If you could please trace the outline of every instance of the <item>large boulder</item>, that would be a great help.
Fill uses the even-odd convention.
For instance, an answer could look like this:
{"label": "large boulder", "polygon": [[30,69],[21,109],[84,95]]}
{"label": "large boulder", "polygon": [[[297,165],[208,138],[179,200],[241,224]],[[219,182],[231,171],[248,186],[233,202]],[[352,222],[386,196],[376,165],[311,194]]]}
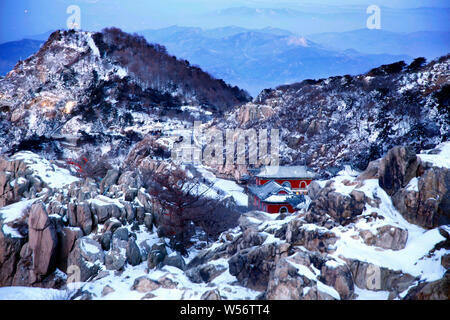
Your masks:
{"label": "large boulder", "polygon": [[405,218],[410,222],[421,226],[425,228],[433,228],[441,225],[450,224],[450,170],[446,168],[439,168],[433,167],[428,169],[418,178],[413,179],[405,188],[400,188],[392,197],[394,205]]}
{"label": "large boulder", "polygon": [[26,243],[26,239],[21,237],[15,237],[8,233],[3,230],[4,225],[0,222],[0,282],[0,286],[11,286],[16,270],[17,265],[20,259],[20,254],[22,246]]}
{"label": "large boulder", "polygon": [[103,194],[108,191],[111,186],[117,183],[118,180],[120,175],[120,171],[115,169],[110,169],[102,180],[100,184],[100,190],[101,194]]}
{"label": "large boulder", "polygon": [[286,241],[294,246],[303,246],[307,249],[313,251],[321,252],[323,253],[327,252],[331,252],[335,249],[334,245],[338,238],[334,233],[323,227],[315,226],[310,224],[303,226],[303,222],[299,219],[296,219],[289,222],[287,227],[286,234]]}
{"label": "large boulder", "polygon": [[186,271],[186,275],[190,280],[191,282],[198,283],[204,282],[207,283],[209,282],[221,274],[226,270],[226,268],[220,265],[210,264],[204,264],[193,268],[192,268]]}
{"label": "large boulder", "polygon": [[320,272],[321,274],[319,279],[325,284],[330,286],[334,288],[339,294],[341,299],[350,299],[353,297],[354,289],[354,285],[351,271],[346,264],[338,263],[333,260],[328,260],[323,263]]}
{"label": "large boulder", "polygon": [[147,261],[149,270],[150,269],[152,269],[156,267],[161,265],[167,255],[167,251],[165,245],[162,243],[157,243],[152,246],[151,250],[148,254],[148,259]]}
{"label": "large boulder", "polygon": [[266,299],[271,300],[299,300],[303,299],[305,291],[304,289],[314,286],[314,281],[299,273],[297,268],[289,261],[291,257],[287,258],[284,258],[279,261],[269,279],[265,296]]}
{"label": "large boulder", "polygon": [[72,251],[69,255],[68,262],[68,268],[74,269],[75,267],[79,271],[80,281],[83,282],[95,276],[101,268],[104,263],[104,259],[105,259],[103,250],[98,242],[88,237],[83,237],[75,241],[74,247]]}
{"label": "large boulder", "polygon": [[446,300],[446,301],[450,300],[450,274],[448,271],[442,279],[437,280],[432,282],[425,282],[418,285],[410,289],[404,299],[407,300]]}
{"label": "large boulder", "polygon": [[355,285],[362,289],[365,289],[375,291],[390,291],[398,294],[399,293],[404,291],[412,285],[417,279],[409,274],[379,266],[366,262],[353,259],[347,259],[347,263],[352,273]]}
{"label": "large boulder", "polygon": [[93,219],[89,204],[84,202],[77,205],[77,225],[83,230],[84,234],[85,235],[86,235],[90,234],[93,229],[94,226]]}
{"label": "large boulder", "polygon": [[180,253],[176,253],[174,254],[172,254],[165,257],[162,263],[163,265],[172,266],[184,271],[186,269],[186,265],[184,260]]}
{"label": "large boulder", "polygon": [[126,255],[123,250],[117,249],[119,248],[114,248],[107,252],[105,256],[105,265],[108,270],[120,270],[126,265],[127,259]]}
{"label": "large boulder", "polygon": [[126,249],[126,253],[127,261],[130,265],[135,266],[141,263],[141,253],[139,248],[133,239],[130,238],[127,245]]}
{"label": "large boulder", "polygon": [[286,256],[289,248],[289,244],[282,244],[270,243],[241,250],[228,260],[230,274],[236,277],[241,284],[249,288],[259,291],[265,291],[268,283],[270,274],[275,267],[278,260],[282,257]]}
{"label": "large boulder", "polygon": [[133,290],[137,291],[141,293],[146,293],[157,289],[161,287],[161,284],[157,281],[151,279],[146,276],[141,276],[141,277],[135,279],[133,286],[132,284],[131,290]]}
{"label": "large boulder", "polygon": [[379,185],[391,196],[395,194],[399,189],[404,187],[408,184],[410,180],[418,175],[418,170],[420,162],[412,148],[399,146],[389,150],[385,157],[381,160],[378,171],[379,179]]}
{"label": "large boulder", "polygon": [[[326,285],[317,278],[318,274],[311,268],[313,262],[310,258],[310,254],[304,251],[300,251],[291,256],[280,259],[270,277],[265,296],[266,299],[275,300],[331,300],[340,299],[340,293],[338,292],[328,284]],[[331,280],[336,283],[338,288],[342,289],[343,294],[346,295],[353,290],[349,289],[342,285],[345,281],[339,281],[340,277],[336,273],[333,275],[328,275],[325,280]]]}
{"label": "large boulder", "polygon": [[57,257],[58,263],[57,267],[65,273],[67,269],[67,262],[69,254],[73,250],[76,240],[83,237],[83,232],[80,228],[70,227],[63,227],[58,233],[58,239],[59,243]]}
{"label": "large boulder", "polygon": [[319,184],[315,183],[310,189],[312,192],[312,201],[309,207],[306,217],[307,222],[324,225],[330,216],[335,221],[341,224],[352,221],[354,217],[361,215],[365,208],[366,204],[371,201],[369,200],[362,191],[354,190],[348,195],[343,194],[336,191],[333,185],[333,181],[329,181],[324,187],[325,188],[317,189]]}
{"label": "large boulder", "polygon": [[58,239],[55,226],[49,218],[44,205],[41,201],[34,203],[31,208],[28,221],[29,235],[29,246],[33,253],[33,269],[36,275],[46,275],[52,271],[53,271],[56,266],[56,250],[58,243]]}
{"label": "large boulder", "polygon": [[404,229],[390,225],[386,225],[378,228],[375,234],[368,230],[364,230],[360,231],[360,235],[364,241],[367,245],[380,247],[385,249],[400,250],[405,248],[408,237],[408,231]]}

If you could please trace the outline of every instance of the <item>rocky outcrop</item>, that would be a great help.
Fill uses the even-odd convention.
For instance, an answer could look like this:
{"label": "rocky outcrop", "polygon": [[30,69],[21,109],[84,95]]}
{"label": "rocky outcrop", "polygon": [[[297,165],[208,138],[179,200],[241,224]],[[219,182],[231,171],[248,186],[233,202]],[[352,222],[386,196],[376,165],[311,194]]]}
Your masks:
{"label": "rocky outcrop", "polygon": [[159,243],[153,245],[150,252],[149,251],[147,263],[148,263],[148,268],[151,269],[156,267],[160,265],[164,260],[167,255],[167,251],[165,245],[161,243]]}
{"label": "rocky outcrop", "polygon": [[420,161],[417,157],[416,154],[412,148],[404,147],[394,147],[388,151],[385,157],[381,160],[378,172],[379,176],[379,184],[391,197],[400,189],[406,186],[410,180],[418,175],[418,170]]}
{"label": "rocky outcrop", "polygon": [[370,201],[362,191],[354,190],[347,196],[341,193],[337,192],[333,186],[333,182],[331,181],[322,188],[316,183],[311,183],[308,189],[308,194],[312,200],[308,210],[306,220],[311,223],[315,223],[323,226],[329,217],[340,224],[344,224],[351,221],[355,217],[361,214],[365,207],[366,203]]}
{"label": "rocky outcrop", "polygon": [[132,287],[131,286],[131,290],[135,290],[141,293],[146,293],[157,289],[161,287],[161,284],[157,281],[151,279],[145,276],[143,276],[136,279]]}
{"label": "rocky outcrop", "polygon": [[335,249],[334,245],[338,239],[334,233],[323,227],[319,227],[309,224],[303,226],[304,222],[299,219],[290,221],[287,226],[286,235],[286,241],[294,246],[303,246],[307,249],[313,251],[322,252],[322,253],[335,251],[333,250]]}
{"label": "rocky outcrop", "polygon": [[446,168],[440,168],[432,167],[427,169],[420,177],[410,181],[409,187],[399,189],[392,197],[394,205],[405,218],[408,221],[426,228],[432,228],[450,223],[450,170]]}
{"label": "rocky outcrop", "polygon": [[129,239],[127,244],[126,251],[127,262],[131,265],[134,266],[139,265],[141,261],[141,255],[140,250],[136,243],[133,239]]}
{"label": "rocky outcrop", "polygon": [[23,198],[34,198],[40,192],[41,192],[45,184],[43,182],[39,177],[33,176],[33,172],[24,160],[14,160],[2,157],[0,157],[0,208],[6,205],[19,201]]}
{"label": "rocky outcrop", "polygon": [[391,225],[387,225],[382,227],[377,228],[376,234],[374,234],[368,230],[363,230],[359,233],[365,243],[368,245],[380,247],[386,249],[399,250],[404,249],[408,238],[408,231]]}
{"label": "rocky outcrop", "polygon": [[303,251],[299,251],[292,255],[281,259],[277,264],[270,278],[265,296],[266,299],[285,300],[322,300],[349,299],[353,297],[354,286],[351,273],[347,266],[316,254]]}
{"label": "rocky outcrop", "polygon": [[264,291],[267,287],[270,274],[275,267],[279,259],[286,255],[289,248],[289,244],[284,244],[278,245],[273,243],[271,244],[263,245],[241,250],[228,260],[230,274],[236,277],[241,284],[249,288],[260,291]]}
{"label": "rocky outcrop", "polygon": [[404,299],[407,300],[450,300],[450,274],[448,271],[443,278],[432,282],[425,282],[418,285],[410,289]]}
{"label": "rocky outcrop", "polygon": [[68,266],[73,268],[74,266],[79,271],[80,279],[79,281],[83,282],[93,277],[97,274],[101,267],[104,263],[105,256],[100,244],[96,241],[87,237],[83,237],[75,241],[74,248],[70,254],[68,260]]}
{"label": "rocky outcrop", "polygon": [[46,275],[50,272],[53,271],[56,265],[56,258],[58,239],[55,227],[51,220],[49,218],[44,205],[42,202],[36,202],[31,208],[31,209],[28,221],[29,233],[29,247],[33,254],[33,270],[36,275]]}
{"label": "rocky outcrop", "polygon": [[204,264],[190,269],[186,271],[186,275],[189,279],[191,281],[195,283],[203,283],[201,282],[207,283],[211,281],[218,276],[224,272],[225,272],[226,268],[222,266],[218,265],[210,264]]}
{"label": "rocky outcrop", "polygon": [[346,259],[349,267],[353,276],[354,282],[359,288],[375,291],[390,291],[395,293],[399,293],[404,291],[412,285],[417,279],[409,274],[378,266],[373,264],[352,259]]}
{"label": "rocky outcrop", "polygon": [[19,237],[15,237],[3,231],[3,226],[0,222],[0,265],[1,269],[0,276],[0,286],[9,286],[12,284],[14,276],[16,272],[17,265],[20,259],[21,248],[26,243],[26,239]]}

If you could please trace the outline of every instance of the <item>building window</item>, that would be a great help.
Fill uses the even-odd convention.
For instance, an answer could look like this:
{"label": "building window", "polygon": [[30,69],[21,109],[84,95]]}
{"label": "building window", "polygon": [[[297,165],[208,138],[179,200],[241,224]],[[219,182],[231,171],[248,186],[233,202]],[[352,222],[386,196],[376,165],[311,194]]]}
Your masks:
{"label": "building window", "polygon": [[305,181],[301,181],[300,184],[300,188],[302,189],[306,189],[307,187],[307,182]]}
{"label": "building window", "polygon": [[279,213],[287,213],[288,212],[288,208],[284,206],[280,208]]}

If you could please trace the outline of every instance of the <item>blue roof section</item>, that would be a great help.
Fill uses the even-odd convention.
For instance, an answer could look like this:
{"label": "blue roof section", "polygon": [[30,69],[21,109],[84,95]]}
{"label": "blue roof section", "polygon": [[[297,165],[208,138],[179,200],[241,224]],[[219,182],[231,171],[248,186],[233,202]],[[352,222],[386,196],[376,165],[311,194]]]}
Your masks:
{"label": "blue roof section", "polygon": [[264,201],[265,200],[271,196],[276,195],[281,191],[284,191],[288,193],[288,195],[292,195],[293,193],[291,189],[283,186],[274,181],[269,181],[263,185],[257,186],[249,186],[248,189],[251,193],[255,195],[260,199]]}

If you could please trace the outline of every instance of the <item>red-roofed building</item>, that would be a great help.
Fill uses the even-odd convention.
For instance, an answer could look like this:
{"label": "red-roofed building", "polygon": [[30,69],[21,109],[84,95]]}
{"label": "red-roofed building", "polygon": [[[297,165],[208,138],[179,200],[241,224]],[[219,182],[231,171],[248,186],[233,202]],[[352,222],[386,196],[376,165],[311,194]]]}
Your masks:
{"label": "red-roofed building", "polygon": [[270,213],[282,213],[286,212],[293,213],[295,209],[289,200],[296,195],[303,195],[307,193],[307,186],[312,182],[316,175],[303,166],[267,166],[262,168],[256,176],[256,186],[248,186],[249,194],[249,208],[264,211]]}

